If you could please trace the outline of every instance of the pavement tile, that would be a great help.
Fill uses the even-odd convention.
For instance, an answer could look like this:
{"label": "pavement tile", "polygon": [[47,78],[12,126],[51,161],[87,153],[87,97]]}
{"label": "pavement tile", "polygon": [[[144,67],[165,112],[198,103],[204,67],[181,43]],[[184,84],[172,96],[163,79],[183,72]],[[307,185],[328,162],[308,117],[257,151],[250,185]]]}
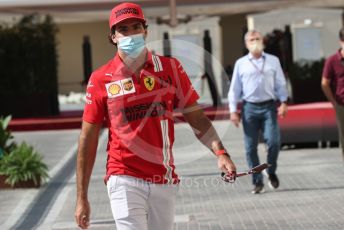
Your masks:
{"label": "pavement tile", "polygon": [[[339,148],[291,149],[285,149],[280,152],[278,174],[281,183],[280,188],[275,191],[270,190],[265,179],[266,193],[255,195],[250,193],[252,187],[250,177],[238,178],[234,184],[229,184],[222,181],[216,164],[216,159],[196,139],[187,125],[182,123],[176,125],[176,137],[174,153],[178,172],[181,177],[180,191],[177,195],[175,214],[175,230],[214,230],[269,229],[273,230],[302,229],[343,229],[344,223],[344,168]],[[105,139],[101,139],[94,170],[89,190],[89,195],[92,209],[91,220],[91,229],[115,229],[103,179],[105,171],[106,149]],[[48,217],[55,217],[44,221],[38,229],[78,229],[74,222],[75,192],[75,175],[65,185],[49,210]],[[227,121],[215,121],[214,124],[236,164],[239,171],[247,169],[244,151],[241,127],[237,129]],[[5,191],[0,191],[0,202],[9,206],[9,210],[13,210],[16,206],[11,204],[11,200],[16,196],[3,195]],[[57,145],[47,148],[46,144],[49,140],[48,136],[47,139],[42,138],[42,150],[49,152],[55,148],[61,153],[61,146]],[[77,132],[71,132],[70,137],[66,141],[66,149],[71,148]],[[261,144],[259,148],[260,159],[263,163],[266,158],[265,147]],[[5,209],[0,207],[0,221],[5,221],[8,216]],[[19,197],[25,197],[30,191],[25,189]]]}

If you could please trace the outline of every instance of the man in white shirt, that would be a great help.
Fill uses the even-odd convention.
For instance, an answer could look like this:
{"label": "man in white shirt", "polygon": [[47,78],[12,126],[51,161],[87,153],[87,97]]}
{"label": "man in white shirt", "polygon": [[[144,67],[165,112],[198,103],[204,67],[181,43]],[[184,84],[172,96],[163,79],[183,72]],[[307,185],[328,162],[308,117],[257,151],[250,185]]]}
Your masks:
{"label": "man in white shirt", "polygon": [[[267,163],[271,165],[267,170],[270,187],[275,189],[279,187],[279,181],[276,174],[278,153],[280,148],[280,138],[279,127],[277,121],[277,115],[284,117],[287,112],[287,105],[286,103],[288,96],[285,78],[278,58],[272,55],[263,52],[263,38],[260,32],[254,30],[246,32],[245,39],[245,43],[249,53],[236,61],[234,68],[231,85],[228,95],[230,114],[230,119],[237,128],[242,118],[246,155],[248,166],[251,168],[260,164],[257,149],[259,137],[259,133],[262,132],[264,140],[267,145]],[[252,193],[256,194],[264,191],[264,185],[261,173],[252,175],[252,182],[254,186]],[[237,109],[238,103],[243,100],[242,110],[240,115]],[[281,104],[277,108],[277,103]]]}

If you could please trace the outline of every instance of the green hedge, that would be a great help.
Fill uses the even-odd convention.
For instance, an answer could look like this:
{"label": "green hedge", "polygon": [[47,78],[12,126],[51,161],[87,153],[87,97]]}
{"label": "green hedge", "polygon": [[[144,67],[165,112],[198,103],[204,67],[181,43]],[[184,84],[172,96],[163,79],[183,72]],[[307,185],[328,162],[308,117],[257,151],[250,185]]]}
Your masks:
{"label": "green hedge", "polygon": [[288,75],[292,85],[293,97],[293,103],[297,104],[304,103],[327,101],[327,100],[321,88],[321,84],[322,72],[325,60],[326,59],[320,59],[320,60],[308,62],[306,61],[300,62],[296,62],[289,66],[288,71],[289,69]]}
{"label": "green hedge", "polygon": [[[1,71],[0,84],[0,97],[12,99],[18,98],[30,100],[29,95],[44,95],[49,103],[48,107],[44,113],[40,115],[58,114],[58,105],[57,96],[58,92],[57,83],[57,63],[56,40],[55,36],[57,32],[57,28],[50,16],[41,16],[33,13],[33,15],[25,16],[17,23],[13,25],[4,24],[0,25],[0,67]],[[5,106],[9,103],[0,102],[0,107],[1,115],[7,115],[9,112],[15,116],[22,116],[16,111],[11,111]]]}
{"label": "green hedge", "polygon": [[312,79],[317,81],[320,82],[321,80],[323,67],[324,65],[325,59],[319,59],[321,60],[313,61],[305,61],[295,62],[290,65],[288,69],[289,71],[289,76],[291,80],[308,80]]}

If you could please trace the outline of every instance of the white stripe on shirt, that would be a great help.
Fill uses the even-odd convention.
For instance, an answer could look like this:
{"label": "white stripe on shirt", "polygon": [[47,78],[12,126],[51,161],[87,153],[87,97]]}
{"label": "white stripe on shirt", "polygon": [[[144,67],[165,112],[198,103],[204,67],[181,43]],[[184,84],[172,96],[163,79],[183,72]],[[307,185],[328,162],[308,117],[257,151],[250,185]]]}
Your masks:
{"label": "white stripe on shirt", "polygon": [[163,164],[166,169],[165,179],[166,179],[168,184],[172,183],[173,182],[172,177],[172,168],[170,165],[171,153],[170,146],[170,142],[168,132],[168,120],[166,119],[160,121],[161,125],[162,136],[163,144],[162,148],[163,158]]}

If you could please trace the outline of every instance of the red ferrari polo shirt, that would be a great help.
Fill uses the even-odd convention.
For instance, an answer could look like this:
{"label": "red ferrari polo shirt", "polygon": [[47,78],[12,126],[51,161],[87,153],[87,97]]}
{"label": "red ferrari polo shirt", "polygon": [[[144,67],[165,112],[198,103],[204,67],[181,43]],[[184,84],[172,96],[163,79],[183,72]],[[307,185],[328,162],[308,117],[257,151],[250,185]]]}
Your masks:
{"label": "red ferrari polo shirt", "polygon": [[109,128],[109,137],[107,149],[108,155],[105,181],[111,175],[127,175],[137,177],[153,183],[178,183],[178,177],[175,172],[175,167],[172,152],[172,148],[174,141],[174,133],[173,110],[177,108],[181,109],[195,103],[199,97],[178,60],[161,56],[154,55],[148,51],[147,62],[138,76],[128,70],[119,56],[117,55],[105,65],[92,73],[87,88],[86,99],[83,120],[90,123],[102,123],[105,119]]}
{"label": "red ferrari polo shirt", "polygon": [[327,59],[324,66],[323,75],[321,75],[328,79],[329,79],[331,83],[331,87],[336,100],[338,104],[344,105],[344,59],[341,54],[341,53],[340,49],[337,53],[327,58]]}

